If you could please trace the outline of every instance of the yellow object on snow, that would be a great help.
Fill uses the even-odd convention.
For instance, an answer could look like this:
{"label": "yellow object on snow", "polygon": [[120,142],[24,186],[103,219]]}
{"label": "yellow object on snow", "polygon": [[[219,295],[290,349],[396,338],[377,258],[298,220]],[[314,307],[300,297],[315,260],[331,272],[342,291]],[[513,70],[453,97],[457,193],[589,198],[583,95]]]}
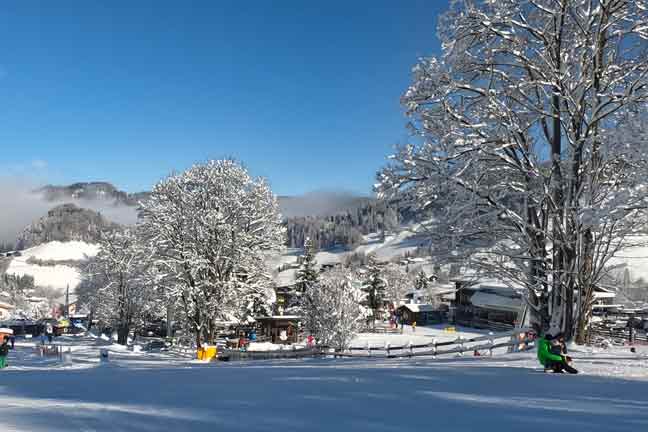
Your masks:
{"label": "yellow object on snow", "polygon": [[217,347],[215,346],[207,346],[199,348],[198,348],[197,352],[197,356],[198,360],[209,361],[210,361],[217,356]]}
{"label": "yellow object on snow", "polygon": [[447,327],[443,330],[446,332],[448,332],[452,333],[456,332],[456,328],[453,326],[449,327]]}

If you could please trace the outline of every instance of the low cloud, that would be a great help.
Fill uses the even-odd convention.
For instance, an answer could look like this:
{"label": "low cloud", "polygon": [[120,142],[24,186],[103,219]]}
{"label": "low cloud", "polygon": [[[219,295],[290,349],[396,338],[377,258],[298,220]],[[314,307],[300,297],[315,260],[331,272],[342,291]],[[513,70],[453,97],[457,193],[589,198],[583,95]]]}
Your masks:
{"label": "low cloud", "polygon": [[284,217],[321,216],[327,216],[335,214],[339,212],[357,207],[362,201],[369,198],[344,191],[325,190],[311,192],[300,196],[279,197],[279,201],[282,213]]}
{"label": "low cloud", "polygon": [[49,210],[58,205],[66,203],[73,203],[80,207],[94,210],[100,213],[108,220],[122,224],[134,224],[137,220],[137,210],[133,207],[123,206],[115,206],[111,202],[68,199],[53,201],[46,201],[41,194],[35,192],[41,185],[33,181],[14,178],[0,178],[0,242],[7,243],[14,243],[22,231],[33,222],[46,215]]}

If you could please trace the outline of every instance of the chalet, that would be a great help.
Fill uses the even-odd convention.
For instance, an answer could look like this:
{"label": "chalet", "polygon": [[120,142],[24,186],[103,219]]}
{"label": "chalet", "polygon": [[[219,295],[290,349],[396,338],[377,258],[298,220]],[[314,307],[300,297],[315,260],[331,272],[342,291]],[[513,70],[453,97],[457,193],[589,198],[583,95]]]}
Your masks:
{"label": "chalet", "polygon": [[445,318],[445,314],[443,310],[441,310],[430,304],[416,304],[410,303],[408,304],[404,304],[397,308],[397,313],[401,318],[404,323],[410,325],[415,322],[419,325],[441,324]]}
{"label": "chalet", "polygon": [[520,289],[507,286],[498,281],[487,281],[471,284],[464,282],[458,281],[453,303],[454,313],[453,319],[456,324],[477,328],[508,328],[514,326],[524,301]]}

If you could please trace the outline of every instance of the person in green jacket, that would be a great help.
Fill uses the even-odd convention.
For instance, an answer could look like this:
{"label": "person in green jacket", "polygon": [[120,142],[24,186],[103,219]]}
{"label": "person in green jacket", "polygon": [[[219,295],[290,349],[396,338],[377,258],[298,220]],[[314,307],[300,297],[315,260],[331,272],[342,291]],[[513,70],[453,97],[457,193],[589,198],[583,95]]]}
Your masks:
{"label": "person in green jacket", "polygon": [[3,338],[2,345],[0,345],[0,369],[1,369],[7,366],[6,359],[7,356],[9,351],[8,343],[8,338],[4,337],[6,338]]}
{"label": "person in green jacket", "polygon": [[569,365],[566,356],[552,352],[552,342],[554,338],[551,334],[547,334],[537,341],[537,355],[539,362],[545,367],[545,372],[552,371],[556,373],[562,373],[565,371],[574,374],[579,372]]}

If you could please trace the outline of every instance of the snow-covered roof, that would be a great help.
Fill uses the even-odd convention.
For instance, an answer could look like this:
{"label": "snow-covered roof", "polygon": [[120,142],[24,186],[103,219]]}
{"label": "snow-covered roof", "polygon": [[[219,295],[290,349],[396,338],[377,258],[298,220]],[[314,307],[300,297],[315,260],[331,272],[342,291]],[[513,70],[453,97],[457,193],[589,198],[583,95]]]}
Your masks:
{"label": "snow-covered roof", "polygon": [[519,291],[524,290],[524,286],[517,284],[511,284],[498,279],[482,279],[477,282],[469,286],[469,288],[474,290],[491,289],[500,289],[504,291],[510,290],[515,291]]}
{"label": "snow-covered roof", "polygon": [[436,310],[436,309],[433,305],[427,304],[417,304],[409,303],[401,306],[406,308],[412,312],[414,313],[423,312],[427,312]]}
{"label": "snow-covered roof", "polygon": [[619,309],[623,308],[623,305],[616,304],[616,305],[595,304],[594,304],[592,307],[594,309]]}
{"label": "snow-covered roof", "polygon": [[296,282],[297,269],[288,269],[283,271],[282,271],[275,274],[273,279],[278,287],[282,287],[294,285]]}
{"label": "snow-covered roof", "polygon": [[514,298],[483,291],[477,291],[471,298],[471,303],[475,306],[489,309],[493,309],[514,312],[518,312],[522,304],[522,298]]}
{"label": "snow-covered roof", "polygon": [[616,298],[616,293],[606,292],[594,292],[594,298],[597,299]]}

